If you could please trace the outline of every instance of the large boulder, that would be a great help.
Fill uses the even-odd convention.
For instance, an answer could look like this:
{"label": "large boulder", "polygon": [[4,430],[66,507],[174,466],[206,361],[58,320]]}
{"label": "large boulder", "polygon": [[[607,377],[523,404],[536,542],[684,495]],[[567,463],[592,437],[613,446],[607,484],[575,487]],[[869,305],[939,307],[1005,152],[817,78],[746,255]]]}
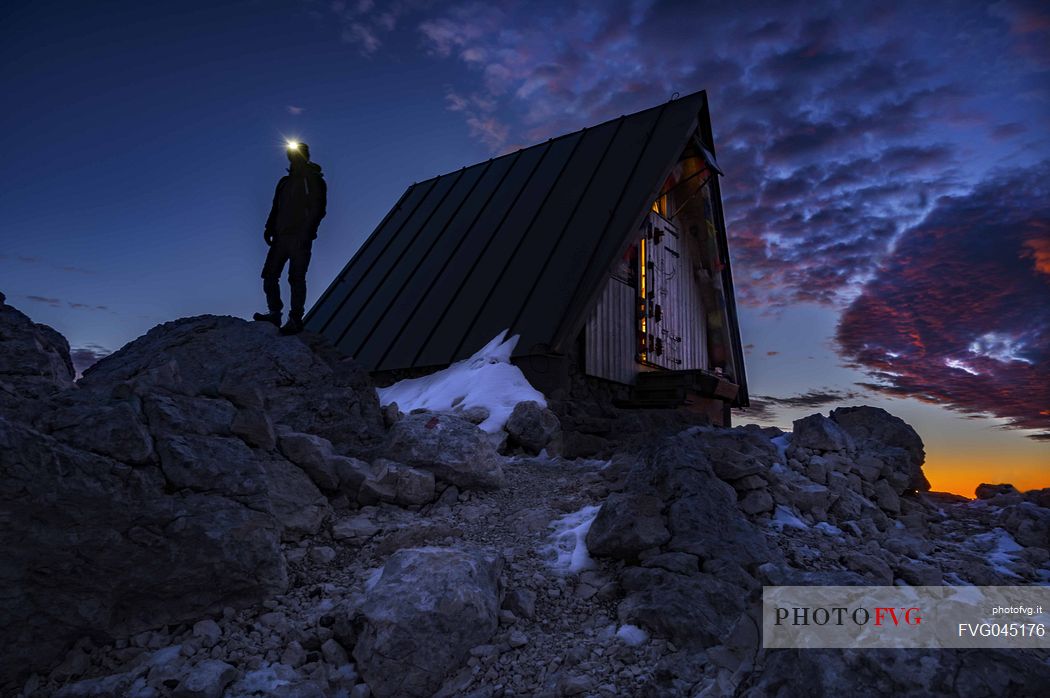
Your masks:
{"label": "large boulder", "polygon": [[162,324],[89,368],[78,385],[90,391],[107,394],[122,385],[160,384],[180,394],[222,396],[239,407],[262,407],[274,425],[284,425],[295,431],[325,437],[342,454],[366,457],[383,436],[383,424],[377,397],[367,372],[352,360],[341,357],[322,337],[307,333],[293,337],[280,337],[272,323],[247,322],[234,317],[205,315]]}
{"label": "large boulder", "polygon": [[752,428],[727,429],[716,427],[695,427],[688,431],[693,436],[702,438],[693,438],[696,448],[705,455],[716,475],[723,480],[732,481],[767,471],[779,460],[779,454],[768,436]]}
{"label": "large boulder", "polygon": [[[925,455],[923,442],[917,432],[903,420],[880,408],[868,406],[837,408],[830,413],[830,418],[849,435],[860,448],[884,454],[883,460],[891,460],[896,462],[894,469],[900,473],[907,489],[928,491],[930,486],[922,471]],[[892,457],[897,449],[903,452],[899,457]]]}
{"label": "large boulder", "polygon": [[40,399],[73,386],[74,370],[70,356],[69,344],[59,333],[46,325],[34,323],[29,317],[0,300],[0,414],[16,413],[25,401]]}
{"label": "large boulder", "polygon": [[853,446],[853,441],[849,434],[835,422],[820,414],[813,414],[793,422],[793,435],[791,441],[792,448],[804,448],[820,452],[839,451],[847,450]]}
{"label": "large boulder", "polygon": [[7,591],[0,600],[0,688],[9,684],[25,672],[46,670],[59,659],[72,641],[82,636],[121,637],[168,623],[183,622],[221,611],[224,606],[252,604],[284,590],[287,582],[285,564],[280,548],[282,526],[266,509],[265,483],[256,471],[253,483],[237,490],[185,487],[175,492],[158,466],[137,467],[66,444],[23,425],[0,419],[0,544],[5,562],[0,566],[0,586]]}
{"label": "large boulder", "polygon": [[378,580],[367,593],[360,610],[360,633],[353,654],[358,670],[377,698],[430,696],[440,687],[446,674],[460,666],[467,659],[470,648],[487,642],[497,629],[500,600],[499,580],[503,561],[497,554],[482,551],[429,547],[398,550],[387,562]]}
{"label": "large boulder", "polygon": [[538,403],[530,400],[518,403],[514,408],[504,428],[512,445],[519,446],[527,452],[536,454],[553,441],[560,432],[560,422],[557,416],[550,410],[543,407]]}
{"label": "large boulder", "polygon": [[630,560],[636,558],[641,552],[667,543],[671,536],[661,512],[664,503],[658,497],[646,494],[628,493],[613,493],[606,500],[593,521],[586,537],[587,548],[593,555]]}
{"label": "large boulder", "polygon": [[274,424],[308,442],[328,438],[343,455],[328,453],[339,481],[358,486],[372,469],[347,454],[370,451],[383,434],[377,401],[366,374],[352,362],[341,360],[315,338],[281,338],[270,324],[207,316],[165,323],[92,368],[79,385],[72,385],[65,340],[6,306],[0,306],[0,338],[12,351],[1,355],[0,444],[0,585],[13,592],[0,597],[0,652],[6,658],[0,669],[0,693],[25,672],[46,669],[78,637],[115,638],[259,602],[286,589],[286,569],[280,543],[318,532],[332,510],[310,475],[329,487],[332,483],[299,448],[286,447],[304,467],[286,460],[276,449]]}
{"label": "large boulder", "polygon": [[502,486],[504,479],[500,457],[483,431],[465,419],[444,413],[418,412],[404,417],[393,425],[381,449],[382,456],[396,462],[433,472],[436,477],[461,488],[496,489]]}

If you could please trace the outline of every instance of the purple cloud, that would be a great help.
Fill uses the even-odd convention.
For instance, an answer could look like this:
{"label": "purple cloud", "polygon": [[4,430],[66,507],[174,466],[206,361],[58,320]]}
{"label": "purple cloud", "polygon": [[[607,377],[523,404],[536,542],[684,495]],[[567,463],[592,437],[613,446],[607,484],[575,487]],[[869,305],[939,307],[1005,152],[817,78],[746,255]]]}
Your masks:
{"label": "purple cloud", "polygon": [[1034,438],[1050,437],[1050,326],[1050,207],[1050,160],[1032,168],[998,172],[968,195],[940,198],[928,218],[902,236],[897,248],[842,316],[836,333],[843,355],[873,378],[864,387],[890,395],[912,397],[965,412],[991,415],[1008,420],[1009,426],[1038,431]]}

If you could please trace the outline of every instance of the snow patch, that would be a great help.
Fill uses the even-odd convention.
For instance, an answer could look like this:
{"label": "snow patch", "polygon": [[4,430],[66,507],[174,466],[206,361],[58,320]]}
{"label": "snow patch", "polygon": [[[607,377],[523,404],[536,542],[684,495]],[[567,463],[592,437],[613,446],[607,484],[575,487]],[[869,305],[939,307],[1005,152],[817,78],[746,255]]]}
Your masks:
{"label": "snow patch", "polygon": [[774,514],[769,523],[770,526],[780,531],[787,527],[806,529],[810,527],[801,520],[797,514],[787,507],[783,505],[777,505]]}
{"label": "snow patch", "polygon": [[791,442],[792,434],[791,432],[787,432],[771,439],[771,443],[775,446],[778,452],[780,463],[785,464],[787,463],[786,451]]}
{"label": "snow patch", "polygon": [[273,695],[279,687],[288,685],[299,678],[295,670],[286,665],[278,663],[265,663],[257,669],[247,671],[241,679],[227,689],[228,694],[240,696],[253,695]]}
{"label": "snow patch", "polygon": [[641,645],[648,641],[649,637],[648,633],[644,630],[634,625],[626,624],[617,629],[616,635],[620,640],[629,646],[636,647]]}
{"label": "snow patch", "polygon": [[1016,559],[1017,554],[1023,551],[1023,547],[1019,545],[1007,531],[1001,528],[995,528],[990,532],[974,536],[972,540],[976,549],[981,550],[987,550],[986,559],[996,572],[1011,577],[1019,577],[1011,568]]}
{"label": "snow patch", "polygon": [[600,508],[598,505],[589,505],[575,512],[566,515],[552,522],[549,527],[554,529],[551,535],[551,542],[541,551],[551,557],[551,567],[563,573],[576,573],[595,566],[585,545],[586,536]]}
{"label": "snow patch", "polygon": [[546,408],[547,404],[544,395],[530,385],[520,370],[509,361],[518,339],[518,335],[505,339],[508,330],[504,330],[472,356],[424,377],[402,380],[386,388],[376,388],[381,406],[397,403],[399,410],[406,413],[419,408],[436,411],[457,411],[475,407],[485,407],[490,416],[478,426],[487,433],[495,433],[502,429],[514,408],[519,402],[534,401]]}
{"label": "snow patch", "polygon": [[826,522],[819,522],[812,527],[828,535],[839,536],[843,534],[842,530],[835,526]]}

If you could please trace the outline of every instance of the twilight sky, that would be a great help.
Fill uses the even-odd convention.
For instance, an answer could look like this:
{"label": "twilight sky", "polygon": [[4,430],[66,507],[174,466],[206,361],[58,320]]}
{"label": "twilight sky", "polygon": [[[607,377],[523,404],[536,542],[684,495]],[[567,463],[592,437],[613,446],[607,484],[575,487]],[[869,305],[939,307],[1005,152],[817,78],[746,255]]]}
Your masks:
{"label": "twilight sky", "polygon": [[430,2],[423,1],[57,2],[42,1],[3,6],[3,142],[9,165],[0,174],[0,288],[12,304],[67,335],[82,366],[170,318],[203,313],[249,314],[263,306],[258,273],[266,250],[261,235],[274,184],[283,171],[283,136],[305,139],[327,175],[330,201],[309,277],[312,303],[409,183],[700,89],[709,92],[754,405],[740,420],[790,427],[790,420],[838,405],[877,404],[913,423],[927,444],[927,473],[934,488],[969,494],[979,481],[1012,482],[1023,489],[1050,485],[1050,7],[1026,1],[890,3],[834,2]]}

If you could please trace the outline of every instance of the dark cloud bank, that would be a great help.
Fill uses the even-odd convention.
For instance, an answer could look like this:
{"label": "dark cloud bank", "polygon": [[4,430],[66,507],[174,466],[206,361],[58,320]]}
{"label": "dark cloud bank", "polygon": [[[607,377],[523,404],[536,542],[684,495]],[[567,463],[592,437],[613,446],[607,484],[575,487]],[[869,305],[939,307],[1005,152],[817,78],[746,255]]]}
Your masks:
{"label": "dark cloud bank", "polygon": [[1050,439],[1050,264],[1041,251],[1050,249],[1050,165],[1049,161],[1035,168],[995,175],[969,195],[942,199],[922,224],[909,231],[884,266],[842,315],[836,336],[844,354],[874,378],[865,387],[891,395],[916,397],[963,411],[985,413],[1007,419],[1012,427],[1039,430],[1032,438]]}

